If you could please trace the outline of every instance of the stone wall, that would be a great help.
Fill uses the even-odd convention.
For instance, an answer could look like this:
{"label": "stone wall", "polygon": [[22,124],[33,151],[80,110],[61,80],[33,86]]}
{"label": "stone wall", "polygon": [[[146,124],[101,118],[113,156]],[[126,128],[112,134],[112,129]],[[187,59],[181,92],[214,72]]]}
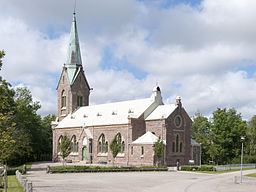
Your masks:
{"label": "stone wall", "polygon": [[[85,78],[82,71],[80,71],[75,81],[71,87],[67,78],[67,73],[65,68],[63,68],[63,69],[57,89],[58,111],[58,118],[60,122],[67,114],[71,113],[76,109],[78,108],[77,103],[77,96],[81,96],[83,97],[82,102],[82,106],[88,106],[89,104],[89,96],[90,92],[89,88],[87,84],[87,80]],[[62,99],[62,92],[65,91],[66,101],[66,107],[62,107],[61,105]]]}
{"label": "stone wall", "polygon": [[[154,164],[154,156],[153,145],[131,145],[130,150],[129,161],[129,165],[132,166],[153,166]],[[142,153],[142,148],[143,146],[144,154],[142,154]]]}
{"label": "stone wall", "polygon": [[[166,157],[165,161],[168,166],[175,166],[178,160],[181,165],[187,164],[185,165],[187,165],[189,161],[191,152],[190,153],[190,148],[191,130],[192,122],[190,118],[182,107],[178,107],[166,120],[166,132],[167,130],[166,139],[166,144],[167,142],[166,151]],[[175,123],[175,119],[178,115],[181,119],[181,125],[177,127]],[[177,147],[176,145],[177,135],[179,138],[179,142]],[[182,150],[179,148],[181,147],[180,143],[182,143]],[[174,147],[174,152],[173,150]],[[177,150],[178,147],[178,152]]]}

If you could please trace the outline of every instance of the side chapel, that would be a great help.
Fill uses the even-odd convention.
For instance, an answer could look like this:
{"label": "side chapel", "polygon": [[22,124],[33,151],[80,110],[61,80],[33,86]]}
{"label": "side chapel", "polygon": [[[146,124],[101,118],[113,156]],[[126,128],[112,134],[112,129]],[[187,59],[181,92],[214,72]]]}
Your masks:
{"label": "side chapel", "polygon": [[116,164],[123,165],[136,166],[147,165],[151,166],[155,165],[157,160],[154,154],[154,144],[160,136],[164,143],[164,154],[160,161],[162,165],[173,166],[178,162],[182,165],[189,164],[189,160],[194,160],[195,164],[199,164],[200,158],[199,153],[200,145],[191,139],[191,133],[192,121],[182,105],[181,98],[177,97],[174,104],[165,105],[162,100],[161,91],[159,86],[154,87],[149,98],[96,105],[89,106],[90,87],[87,80],[83,69],[76,23],[76,16],[74,12],[71,29],[66,61],[63,67],[61,75],[57,86],[58,114],[55,122],[52,122],[53,144],[53,161],[61,161],[58,147],[65,133],[72,141],[71,154],[67,157],[73,161],[83,161],[90,164],[113,164],[113,158],[110,149],[110,143],[116,135],[121,142],[121,151],[114,160]]}

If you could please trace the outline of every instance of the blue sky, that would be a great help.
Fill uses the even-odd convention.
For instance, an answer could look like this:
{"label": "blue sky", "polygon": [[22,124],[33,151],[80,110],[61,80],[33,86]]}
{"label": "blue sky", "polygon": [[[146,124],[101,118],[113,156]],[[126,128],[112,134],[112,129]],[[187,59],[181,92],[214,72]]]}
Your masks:
{"label": "blue sky", "polygon": [[[256,114],[256,78],[255,49],[256,35],[255,19],[256,2],[248,0],[239,1],[233,0],[228,1],[218,0],[158,0],[110,0],[106,1],[96,0],[77,1],[77,22],[84,70],[90,86],[94,88],[89,101],[94,104],[149,97],[157,81],[160,85],[165,103],[173,103],[178,95],[182,98],[183,105],[191,116],[198,110],[208,116],[218,107],[235,107],[247,120]],[[69,0],[57,1],[8,0],[2,2],[0,9],[0,25],[5,26],[0,29],[1,48],[6,51],[3,69],[0,74],[15,86],[28,86],[32,92],[34,99],[40,101],[41,105],[40,114],[56,113],[56,87],[63,65],[65,61],[70,28],[72,20],[73,2]]]}

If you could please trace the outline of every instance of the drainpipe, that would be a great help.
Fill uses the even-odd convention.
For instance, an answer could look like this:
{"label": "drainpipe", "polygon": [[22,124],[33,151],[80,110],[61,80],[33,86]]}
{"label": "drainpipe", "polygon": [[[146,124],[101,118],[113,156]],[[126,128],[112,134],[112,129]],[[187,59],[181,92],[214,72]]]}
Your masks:
{"label": "drainpipe", "polygon": [[127,151],[126,149],[127,153],[127,157],[126,158],[127,162],[126,163],[128,167],[129,164],[129,144],[130,146],[129,139],[129,127],[131,124],[131,119],[129,115],[128,114],[128,119],[127,134]]}

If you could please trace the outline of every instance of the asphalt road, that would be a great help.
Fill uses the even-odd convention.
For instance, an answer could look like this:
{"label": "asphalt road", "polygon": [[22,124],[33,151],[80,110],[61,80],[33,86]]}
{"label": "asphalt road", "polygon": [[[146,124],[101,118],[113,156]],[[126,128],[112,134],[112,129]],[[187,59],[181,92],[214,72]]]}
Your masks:
{"label": "asphalt road", "polygon": [[[116,173],[79,173],[57,174],[47,174],[47,172],[41,169],[46,167],[48,163],[38,163],[32,165],[32,170],[28,172],[27,178],[32,181],[34,191],[37,192],[81,192],[85,191],[94,192],[98,191],[109,192],[124,192],[128,191],[137,192],[200,192],[256,192],[256,179],[254,178],[243,177],[243,184],[234,184],[234,177],[237,176],[240,182],[240,172],[227,173],[223,174],[207,174],[184,172],[138,172]],[[249,171],[244,171],[243,174],[256,173],[256,170],[251,170]]]}

